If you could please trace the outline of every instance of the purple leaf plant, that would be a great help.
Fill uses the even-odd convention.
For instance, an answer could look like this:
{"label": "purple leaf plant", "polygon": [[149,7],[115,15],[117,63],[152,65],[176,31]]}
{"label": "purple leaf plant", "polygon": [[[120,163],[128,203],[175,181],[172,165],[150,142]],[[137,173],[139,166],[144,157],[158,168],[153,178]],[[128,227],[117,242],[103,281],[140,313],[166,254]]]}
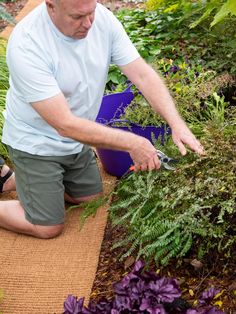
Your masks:
{"label": "purple leaf plant", "polygon": [[104,298],[95,303],[91,301],[87,307],[84,304],[84,298],[79,299],[75,296],[69,295],[64,303],[64,310],[63,314],[130,314],[134,313],[139,314],[224,314],[222,311],[217,309],[210,305],[211,302],[219,291],[215,288],[211,288],[204,292],[202,294],[196,308],[190,308],[187,302],[181,298],[181,292],[177,280],[172,278],[161,277],[157,273],[143,270],[145,265],[143,261],[137,261],[134,267],[134,269],[121,280],[113,285],[115,296],[111,301]]}

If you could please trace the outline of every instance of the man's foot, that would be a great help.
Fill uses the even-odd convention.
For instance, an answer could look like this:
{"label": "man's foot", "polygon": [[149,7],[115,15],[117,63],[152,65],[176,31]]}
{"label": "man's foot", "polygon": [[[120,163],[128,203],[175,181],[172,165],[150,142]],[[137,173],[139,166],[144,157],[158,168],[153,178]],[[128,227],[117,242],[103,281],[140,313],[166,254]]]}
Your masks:
{"label": "man's foot", "polygon": [[7,191],[14,190],[15,188],[14,172],[6,165],[4,160],[1,157],[0,160],[0,193]]}

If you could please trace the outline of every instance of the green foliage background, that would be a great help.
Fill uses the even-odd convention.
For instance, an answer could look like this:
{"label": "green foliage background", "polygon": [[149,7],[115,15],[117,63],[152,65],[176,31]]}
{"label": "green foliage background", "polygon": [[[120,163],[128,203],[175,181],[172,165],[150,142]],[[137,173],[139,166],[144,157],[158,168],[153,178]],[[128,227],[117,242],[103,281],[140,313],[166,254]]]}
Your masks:
{"label": "green foliage background", "polygon": [[0,39],[0,155],[6,158],[7,158],[8,154],[6,147],[1,141],[2,137],[2,131],[4,119],[3,114],[3,112],[5,108],[5,101],[6,95],[9,85],[8,79],[9,75],[7,66],[6,61],[6,55],[5,57],[6,51],[6,42],[4,39]]}
{"label": "green foliage background", "polygon": [[194,13],[197,12],[203,14],[197,20],[190,25],[191,28],[196,26],[202,22],[210,17],[214,19],[213,20],[210,25],[211,27],[222,21],[228,17],[228,15],[236,15],[236,2],[233,0],[210,0],[206,1],[186,0],[178,0],[180,1],[172,0],[147,0],[146,5],[148,10],[157,10],[161,7],[165,7],[165,12],[171,12],[181,10],[185,12],[190,10]]}
{"label": "green foliage background", "polygon": [[[201,63],[206,68],[217,72],[218,74],[226,72],[236,74],[236,66],[234,60],[236,60],[236,24],[235,7],[236,3],[234,0],[226,1],[183,1],[165,1],[151,0],[146,2],[149,10],[141,9],[130,10],[124,9],[117,12],[117,16],[124,26],[127,32],[143,58],[150,62],[156,59],[170,59],[182,62],[189,60],[193,63],[197,64]],[[108,77],[107,92],[112,89],[113,85],[124,84],[126,79],[115,66],[112,66]],[[217,21],[210,27],[216,13]]]}

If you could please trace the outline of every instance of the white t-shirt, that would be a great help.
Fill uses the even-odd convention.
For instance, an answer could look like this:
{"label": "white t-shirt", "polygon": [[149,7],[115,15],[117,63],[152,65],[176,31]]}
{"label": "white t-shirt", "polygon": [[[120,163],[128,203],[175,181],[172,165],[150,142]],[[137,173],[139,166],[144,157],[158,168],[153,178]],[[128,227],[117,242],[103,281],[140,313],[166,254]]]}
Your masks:
{"label": "white t-shirt", "polygon": [[7,61],[10,73],[10,88],[7,94],[6,103],[6,109],[4,113],[5,120],[2,141],[16,149],[33,154],[47,156],[62,156],[76,153],[82,150],[83,145],[75,140],[60,136],[55,129],[48,124],[33,108],[31,103],[52,97],[62,92],[67,100],[74,115],[91,120],[95,120],[99,110],[103,95],[110,62],[121,66],[130,63],[140,56],[131,42],[120,23],[110,11],[100,4],[97,4],[94,21],[86,38],[78,40],[73,39],[62,34],[53,23],[48,13],[44,2],[17,24],[9,40],[7,51]]}

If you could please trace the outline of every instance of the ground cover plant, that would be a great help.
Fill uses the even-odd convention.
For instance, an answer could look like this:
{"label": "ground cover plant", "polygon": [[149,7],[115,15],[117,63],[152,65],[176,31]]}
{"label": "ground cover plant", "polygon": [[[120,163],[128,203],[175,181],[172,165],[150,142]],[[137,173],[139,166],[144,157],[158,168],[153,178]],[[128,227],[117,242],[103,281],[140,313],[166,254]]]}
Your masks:
{"label": "ground cover plant", "polygon": [[143,271],[145,265],[143,261],[137,261],[133,270],[120,281],[114,284],[114,289],[115,295],[110,301],[104,298],[96,303],[90,302],[87,308],[84,304],[84,298],[79,299],[75,296],[69,295],[64,303],[64,314],[120,314],[129,314],[133,313],[142,314],[224,314],[221,310],[217,310],[211,303],[213,303],[219,293],[218,289],[211,288],[201,294],[198,304],[192,308],[185,300],[181,298],[181,291],[176,279],[172,278],[162,277],[155,272]]}

